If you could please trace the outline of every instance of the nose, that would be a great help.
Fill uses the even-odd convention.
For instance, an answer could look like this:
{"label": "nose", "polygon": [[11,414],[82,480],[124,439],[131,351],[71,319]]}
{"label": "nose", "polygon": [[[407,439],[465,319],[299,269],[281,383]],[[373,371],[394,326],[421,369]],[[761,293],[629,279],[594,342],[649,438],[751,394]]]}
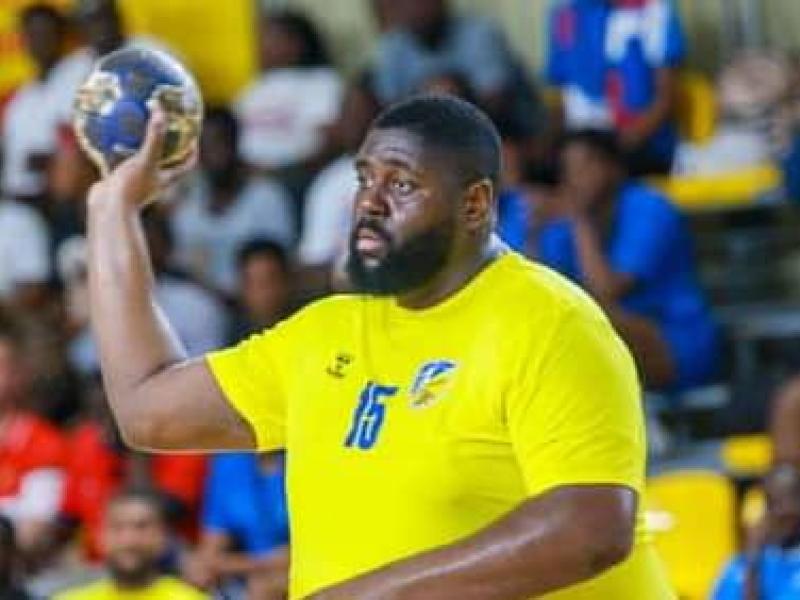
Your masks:
{"label": "nose", "polygon": [[390,205],[382,186],[377,185],[372,188],[360,191],[357,197],[357,211],[360,217],[387,217],[390,211]]}

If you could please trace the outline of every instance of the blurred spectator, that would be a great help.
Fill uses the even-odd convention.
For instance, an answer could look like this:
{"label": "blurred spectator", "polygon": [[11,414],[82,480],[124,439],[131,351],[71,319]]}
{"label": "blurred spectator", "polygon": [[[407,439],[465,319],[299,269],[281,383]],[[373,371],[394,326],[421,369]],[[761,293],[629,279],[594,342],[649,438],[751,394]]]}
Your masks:
{"label": "blurred spectator", "polygon": [[236,254],[243,243],[256,237],[267,237],[287,246],[293,242],[294,234],[291,200],[282,186],[272,181],[248,174],[238,155],[239,125],[233,114],[226,109],[218,108],[207,111],[200,142],[200,157],[201,171],[195,185],[175,209],[173,220],[178,263],[203,282],[227,294],[234,293],[236,282]]}
{"label": "blurred spectator", "polygon": [[285,598],[288,581],[288,517],[284,486],[284,459],[281,453],[262,454],[236,453],[214,456],[205,496],[202,523],[203,533],[195,557],[189,567],[192,581],[205,587],[232,577],[249,577],[258,586],[259,594],[251,587],[248,597],[266,600],[277,600]]}
{"label": "blurred spectator", "polygon": [[371,74],[363,73],[348,88],[340,108],[339,116],[333,128],[333,136],[344,153],[319,172],[308,189],[305,201],[302,235],[299,246],[299,258],[302,265],[329,267],[345,252],[349,235],[354,199],[357,188],[354,158],[372,121],[381,107],[372,91]]}
{"label": "blurred spectator", "polygon": [[23,341],[16,325],[8,316],[0,316],[0,513],[10,518],[15,524],[19,546],[30,558],[39,553],[50,523],[56,514],[63,487],[66,443],[61,433],[50,424],[28,410],[29,401],[27,371],[23,354]]}
{"label": "blurred spectator", "polygon": [[53,69],[64,50],[66,31],[66,20],[56,8],[45,4],[33,4],[20,13],[20,21],[24,45],[36,68],[36,78],[16,91],[7,105],[3,118],[3,145],[2,191],[6,195],[40,204],[47,192],[47,172],[50,160],[56,148],[57,117],[58,101],[63,100],[60,79],[54,75]]}
{"label": "blurred spectator", "polygon": [[521,64],[513,54],[502,31],[489,19],[473,16],[458,16],[451,13],[446,0],[398,0],[392,9],[397,26],[381,36],[377,52],[375,88],[380,101],[385,104],[395,101],[419,89],[424,81],[439,73],[463,73],[482,106],[495,118],[505,114],[516,119],[533,134],[540,126],[539,103]]}
{"label": "blurred spectator", "polygon": [[[144,212],[143,221],[156,282],[155,293],[160,306],[170,320],[179,339],[190,356],[198,356],[221,346],[225,340],[227,317],[225,306],[212,293],[190,279],[175,268],[171,259],[173,252],[173,234],[170,222],[161,212],[161,207],[155,206]],[[71,342],[70,353],[73,365],[82,373],[93,372],[99,368],[96,348],[88,324],[87,305],[88,297],[85,264],[86,245],[78,246],[75,239],[75,246],[66,250],[74,250],[76,255],[72,257],[62,256],[65,262],[73,261],[72,265],[65,265],[67,298],[70,303],[72,321],[71,326],[79,330]]]}
{"label": "blurred spectator", "polygon": [[113,499],[106,508],[102,534],[105,560],[109,573],[109,577],[86,587],[56,595],[56,600],[120,600],[134,598],[145,598],[149,600],[195,600],[208,597],[188,585],[172,577],[161,575],[159,563],[169,547],[169,529],[166,518],[158,497],[144,492],[127,492]]}
{"label": "blurred spectator", "polygon": [[49,254],[49,235],[45,221],[32,207],[14,200],[0,198],[0,301],[24,308],[36,306],[42,300],[51,269]]}
{"label": "blurred spectator", "polygon": [[263,331],[289,315],[289,303],[292,292],[291,269],[287,255],[281,246],[269,240],[263,239],[255,239],[245,244],[239,252],[238,259],[240,282],[240,289],[237,309],[232,316],[226,343],[237,343],[251,334]]}
{"label": "blurred spectator", "polygon": [[760,540],[754,543],[752,548],[732,560],[725,569],[712,596],[712,600],[789,600],[800,596],[800,475],[794,466],[780,465],[775,468],[765,477],[764,488],[766,499],[766,515]]}
{"label": "blurred spectator", "polygon": [[100,556],[101,528],[107,503],[125,488],[157,490],[165,505],[165,511],[170,523],[180,525],[184,538],[195,533],[194,524],[198,514],[206,470],[206,459],[201,455],[165,453],[146,455],[128,450],[122,442],[107,405],[99,378],[92,378],[87,383],[84,400],[87,413],[72,431],[66,471],[66,479],[61,504],[61,515],[62,536],[78,529],[85,558],[96,561]]}
{"label": "blurred spectator", "polygon": [[249,164],[280,176],[293,192],[303,188],[309,177],[308,169],[318,166],[327,149],[326,128],[334,122],[340,105],[343,88],[341,78],[331,65],[323,39],[313,23],[303,14],[287,11],[268,13],[262,17],[260,51],[262,72],[258,79],[245,89],[235,104],[237,114],[242,124],[240,147],[243,159]]}
{"label": "blurred spectator", "polygon": [[621,152],[612,133],[588,130],[570,134],[565,140],[561,151],[564,215],[541,227],[537,243],[539,259],[583,285],[606,310],[621,336],[627,342],[639,364],[648,388],[675,391],[710,383],[717,373],[718,332],[696,278],[690,233],[681,216],[668,200],[652,189],[626,177]]}
{"label": "blurred spectator", "polygon": [[27,593],[21,585],[21,565],[22,561],[17,548],[13,524],[8,518],[0,516],[0,600],[31,600],[31,596]]}
{"label": "blurred spectator", "polygon": [[673,0],[563,0],[556,3],[549,21],[546,80],[560,90],[560,104],[566,129],[573,130],[587,128],[611,128],[618,132],[632,171],[637,174],[653,172],[669,173],[678,138],[673,118],[677,81],[676,69],[682,62],[686,52],[683,29]]}

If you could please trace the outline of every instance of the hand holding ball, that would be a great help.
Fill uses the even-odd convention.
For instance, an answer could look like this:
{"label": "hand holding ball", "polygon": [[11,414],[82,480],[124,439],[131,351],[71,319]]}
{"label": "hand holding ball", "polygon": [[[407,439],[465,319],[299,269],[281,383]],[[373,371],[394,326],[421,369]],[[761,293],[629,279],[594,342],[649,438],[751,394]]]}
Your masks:
{"label": "hand holding ball", "polygon": [[81,146],[105,176],[121,162],[134,154],[142,146],[151,114],[158,109],[164,115],[163,138],[160,144],[159,168],[168,168],[182,163],[189,158],[199,134],[202,116],[202,100],[198,86],[187,70],[173,58],[163,52],[142,48],[126,48],[111,53],[100,59],[83,85],[79,89],[75,100],[73,125]]}

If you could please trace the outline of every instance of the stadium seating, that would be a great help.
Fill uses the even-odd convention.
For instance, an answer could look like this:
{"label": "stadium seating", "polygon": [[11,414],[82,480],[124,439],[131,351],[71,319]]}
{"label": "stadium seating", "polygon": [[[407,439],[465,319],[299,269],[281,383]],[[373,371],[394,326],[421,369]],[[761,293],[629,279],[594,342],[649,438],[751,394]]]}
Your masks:
{"label": "stadium seating", "polygon": [[735,492],[733,486],[723,475],[710,471],[697,470],[693,471],[677,471],[657,476],[648,483],[647,494],[647,520],[673,583],[681,598],[689,600],[703,600],[707,597],[721,569],[736,549],[735,508]]}

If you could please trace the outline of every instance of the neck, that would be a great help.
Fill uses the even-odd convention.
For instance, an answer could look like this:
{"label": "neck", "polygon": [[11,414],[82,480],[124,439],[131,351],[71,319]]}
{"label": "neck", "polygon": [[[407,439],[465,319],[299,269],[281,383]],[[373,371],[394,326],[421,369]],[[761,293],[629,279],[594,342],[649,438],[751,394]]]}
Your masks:
{"label": "neck", "polygon": [[430,48],[434,48],[438,46],[445,37],[448,22],[447,18],[443,15],[429,26],[416,32],[416,36],[422,44]]}
{"label": "neck", "polygon": [[498,238],[492,236],[487,239],[485,243],[473,249],[456,261],[459,267],[451,269],[446,269],[436,276],[426,285],[398,297],[398,304],[405,309],[418,310],[432,307],[442,302],[457,292],[470,282],[481,270],[502,254],[504,247]]}
{"label": "neck", "polygon": [[113,579],[115,587],[122,590],[140,590],[149,587],[158,577],[158,573],[154,570],[145,573],[137,574],[136,576],[128,577],[122,576],[119,574],[114,574]]}

